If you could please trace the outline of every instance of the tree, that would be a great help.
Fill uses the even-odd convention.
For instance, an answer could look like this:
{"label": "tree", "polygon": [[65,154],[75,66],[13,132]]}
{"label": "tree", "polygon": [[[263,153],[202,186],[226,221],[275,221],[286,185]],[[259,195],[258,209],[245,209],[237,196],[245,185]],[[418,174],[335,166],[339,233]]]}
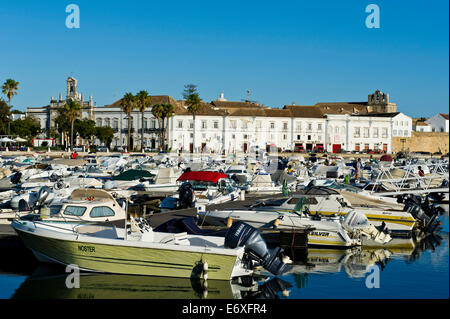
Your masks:
{"label": "tree", "polygon": [[10,117],[10,108],[6,102],[2,99],[0,99],[0,132],[3,134],[7,133],[7,127],[10,120],[9,115]]}
{"label": "tree", "polygon": [[131,93],[126,93],[123,97],[121,101],[121,108],[127,115],[127,127],[128,131],[127,138],[127,148],[129,152],[130,150],[130,146],[131,146],[130,142],[131,138],[131,114],[135,104],[136,99],[134,95]]}
{"label": "tree", "polygon": [[[163,150],[168,149],[164,146],[166,145],[165,141],[167,140],[166,137],[166,130],[168,126],[169,120],[173,115],[174,113],[174,108],[172,104],[164,104],[160,107],[162,107],[162,111],[161,120],[162,124],[161,131],[160,131],[163,148]],[[166,124],[165,122],[166,119]]]}
{"label": "tree", "polygon": [[17,95],[17,92],[19,88],[19,82],[16,81],[12,79],[7,79],[3,85],[2,88],[2,93],[6,95],[8,98],[9,102],[9,106],[11,109],[11,101],[13,96]]}
{"label": "tree", "polygon": [[143,90],[139,92],[138,92],[136,96],[136,107],[141,113],[141,142],[141,152],[144,148],[144,121],[145,109],[149,107],[151,104],[151,97],[149,96],[147,91]]}
{"label": "tree", "polygon": [[185,102],[187,106],[187,110],[192,114],[193,118],[193,150],[195,153],[195,115],[198,110],[200,106],[202,101],[199,97],[199,93],[191,93],[187,98]]}
{"label": "tree", "polygon": [[89,139],[93,136],[95,135],[95,122],[92,120],[87,119],[79,120],[81,119],[76,119],[74,125],[74,131],[83,139]]}
{"label": "tree", "polygon": [[[67,110],[63,107],[58,110],[58,114],[56,118],[55,117],[55,122],[57,126],[57,129],[61,136],[65,133],[65,137],[67,136],[68,136],[71,130],[71,124],[67,114]],[[66,146],[67,148],[66,141],[66,137],[64,143],[65,148]],[[49,137],[51,133],[49,131]]]}
{"label": "tree", "polygon": [[188,84],[184,86],[185,88],[182,94],[183,98],[186,100],[193,94],[197,93],[197,85],[192,84]]}
{"label": "tree", "polygon": [[112,128],[108,126],[104,126],[102,127],[95,127],[95,136],[103,143],[109,148],[114,136],[114,132]]}
{"label": "tree", "polygon": [[156,118],[158,122],[158,126],[159,130],[158,132],[159,146],[160,152],[162,149],[162,141],[161,136],[162,124],[163,126],[162,121],[164,110],[164,108],[162,104],[156,104],[152,106],[152,110],[151,111],[152,115]]}
{"label": "tree", "polygon": [[70,134],[70,139],[71,151],[73,151],[73,141],[74,123],[77,118],[81,116],[81,109],[82,109],[81,105],[76,102],[72,100],[71,100],[64,106],[66,113],[66,115],[69,120],[71,125]]}
{"label": "tree", "polygon": [[14,121],[11,122],[10,131],[11,129],[11,134],[21,136],[19,137],[33,138],[39,134],[41,130],[40,124],[39,120],[33,117],[33,116],[29,116],[23,119],[18,119]]}

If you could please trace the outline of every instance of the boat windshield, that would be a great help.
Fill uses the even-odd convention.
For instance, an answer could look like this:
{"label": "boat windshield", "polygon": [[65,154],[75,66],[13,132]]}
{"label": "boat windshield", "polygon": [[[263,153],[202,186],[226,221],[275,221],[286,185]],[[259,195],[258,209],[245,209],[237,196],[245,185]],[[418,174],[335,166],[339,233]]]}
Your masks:
{"label": "boat windshield", "polygon": [[343,190],[351,192],[358,193],[362,191],[361,189],[351,185],[345,184],[341,184],[334,182],[330,185],[327,185],[327,187],[332,189]]}
{"label": "boat windshield", "polygon": [[202,191],[206,190],[211,187],[217,187],[217,184],[215,183],[204,181],[189,181],[189,183],[191,183],[193,189],[197,191]]}

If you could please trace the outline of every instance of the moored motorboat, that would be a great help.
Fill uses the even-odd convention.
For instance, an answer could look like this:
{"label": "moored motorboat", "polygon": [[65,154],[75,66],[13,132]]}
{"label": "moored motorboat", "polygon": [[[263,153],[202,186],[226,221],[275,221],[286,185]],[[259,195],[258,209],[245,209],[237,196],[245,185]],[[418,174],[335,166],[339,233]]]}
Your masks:
{"label": "moored motorboat", "polygon": [[255,265],[259,265],[276,275],[283,273],[289,268],[281,259],[280,250],[269,250],[257,230],[246,224],[240,223],[231,228],[225,237],[189,235],[185,233],[177,234],[154,232],[147,222],[142,218],[138,220],[132,218],[130,232],[119,231],[116,227],[80,224],[70,228],[65,228],[38,221],[14,220],[11,225],[24,243],[40,261],[68,265],[75,265],[81,270],[93,272],[98,272],[137,275],[144,275],[225,280],[252,274]]}

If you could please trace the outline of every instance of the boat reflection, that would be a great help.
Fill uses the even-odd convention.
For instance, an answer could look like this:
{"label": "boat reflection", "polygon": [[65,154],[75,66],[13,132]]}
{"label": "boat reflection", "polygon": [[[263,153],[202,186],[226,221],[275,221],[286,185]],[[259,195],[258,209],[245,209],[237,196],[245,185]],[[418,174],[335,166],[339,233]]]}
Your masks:
{"label": "boat reflection", "polygon": [[292,285],[278,278],[261,277],[243,277],[233,281],[211,280],[206,281],[194,279],[125,275],[80,273],[79,288],[69,289],[66,285],[67,275],[60,267],[39,266],[32,275],[28,277],[16,291],[11,299],[247,299],[271,299],[278,298],[278,294],[286,294],[285,290]]}
{"label": "boat reflection", "polygon": [[[295,256],[290,256],[294,261],[290,274],[305,274],[338,273],[344,270],[348,277],[353,278],[361,278],[366,276],[370,266],[377,265],[383,270],[391,259],[399,257],[411,262],[419,259],[420,255],[427,250],[433,250],[442,243],[444,234],[432,234],[418,240],[412,238],[398,239],[382,248],[378,247],[360,247],[346,250],[330,249],[308,249],[306,255],[296,261]],[[305,287],[305,283],[299,282],[297,287]],[[289,249],[285,252],[289,255]]]}

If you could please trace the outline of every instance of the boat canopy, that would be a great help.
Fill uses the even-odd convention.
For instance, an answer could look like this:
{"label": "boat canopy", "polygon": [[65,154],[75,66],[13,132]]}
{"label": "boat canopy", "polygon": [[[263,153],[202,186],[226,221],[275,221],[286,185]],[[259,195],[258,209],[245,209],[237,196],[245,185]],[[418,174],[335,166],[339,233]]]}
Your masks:
{"label": "boat canopy", "polygon": [[132,169],[123,172],[120,174],[112,177],[113,181],[114,180],[131,181],[140,179],[141,178],[145,177],[150,178],[156,176],[145,170]]}
{"label": "boat canopy", "polygon": [[217,183],[218,180],[224,178],[228,178],[226,174],[217,172],[209,171],[189,171],[191,172],[186,172],[184,173],[179,177],[177,181],[201,181],[208,182]]}
{"label": "boat canopy", "polygon": [[111,200],[115,202],[115,200],[113,196],[109,193],[100,189],[81,188],[77,189],[74,189],[69,198],[71,200],[85,200],[88,198],[92,198],[92,200],[103,201],[109,201]]}
{"label": "boat canopy", "polygon": [[179,172],[175,174],[175,170],[171,167],[167,168],[159,168],[157,175],[155,179],[155,184],[175,184],[178,176],[181,174]]}

